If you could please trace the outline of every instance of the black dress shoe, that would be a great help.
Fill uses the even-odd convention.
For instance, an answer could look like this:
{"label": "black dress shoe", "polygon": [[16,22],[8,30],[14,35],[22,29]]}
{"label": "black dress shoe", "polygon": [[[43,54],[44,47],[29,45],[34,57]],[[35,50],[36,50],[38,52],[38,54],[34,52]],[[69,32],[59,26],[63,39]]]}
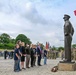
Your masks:
{"label": "black dress shoe", "polygon": [[22,69],[21,69],[18,71],[22,71]]}
{"label": "black dress shoe", "polygon": [[26,67],[29,68],[31,67]]}
{"label": "black dress shoe", "polygon": [[25,70],[27,69],[25,68],[21,68]]}
{"label": "black dress shoe", "polygon": [[40,63],[38,66],[42,66]]}
{"label": "black dress shoe", "polygon": [[32,65],[31,67],[33,67]]}

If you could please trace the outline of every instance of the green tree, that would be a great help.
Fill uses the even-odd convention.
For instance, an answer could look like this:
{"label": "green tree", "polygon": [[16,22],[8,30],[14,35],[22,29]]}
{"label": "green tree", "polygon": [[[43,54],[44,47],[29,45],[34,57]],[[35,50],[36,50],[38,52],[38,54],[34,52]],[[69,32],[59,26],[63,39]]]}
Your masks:
{"label": "green tree", "polygon": [[10,37],[8,34],[4,33],[2,35],[1,33],[0,39],[0,43],[4,43],[2,44],[6,43],[9,43],[11,38]]}
{"label": "green tree", "polygon": [[76,44],[74,44],[73,43],[72,48],[76,48]]}
{"label": "green tree", "polygon": [[4,44],[5,49],[14,49],[15,45],[16,44],[10,43],[6,44]]}
{"label": "green tree", "polygon": [[58,47],[58,51],[64,50],[64,47]]}
{"label": "green tree", "polygon": [[57,50],[58,49],[54,46],[50,48],[53,50]]}
{"label": "green tree", "polygon": [[13,49],[15,45],[15,39],[11,39],[11,38],[8,34],[4,33],[0,35],[0,49]]}
{"label": "green tree", "polygon": [[16,38],[15,43],[19,40],[22,40],[20,41],[24,42],[28,44],[31,44],[31,42],[29,38],[26,38],[28,37],[23,34],[19,34]]}
{"label": "green tree", "polygon": [[11,41],[10,42],[14,44],[15,44],[15,39],[11,39]]}

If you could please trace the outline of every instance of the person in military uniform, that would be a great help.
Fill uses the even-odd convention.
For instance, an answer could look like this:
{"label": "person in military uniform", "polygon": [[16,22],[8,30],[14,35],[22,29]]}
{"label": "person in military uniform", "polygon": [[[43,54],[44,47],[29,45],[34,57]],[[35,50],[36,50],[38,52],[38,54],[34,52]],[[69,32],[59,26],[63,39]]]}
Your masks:
{"label": "person in military uniform", "polygon": [[65,61],[67,62],[71,62],[71,47],[72,37],[74,33],[74,29],[70,21],[69,20],[70,16],[66,14],[65,14],[63,18],[65,22],[64,27],[64,44],[65,56]]}

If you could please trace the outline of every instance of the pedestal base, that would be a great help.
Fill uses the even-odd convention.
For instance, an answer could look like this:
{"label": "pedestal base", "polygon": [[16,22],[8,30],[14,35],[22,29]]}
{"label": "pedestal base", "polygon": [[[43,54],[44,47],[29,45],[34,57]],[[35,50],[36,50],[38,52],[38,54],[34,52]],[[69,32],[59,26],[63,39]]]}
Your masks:
{"label": "pedestal base", "polygon": [[58,63],[58,70],[61,71],[75,71],[76,69],[76,63]]}

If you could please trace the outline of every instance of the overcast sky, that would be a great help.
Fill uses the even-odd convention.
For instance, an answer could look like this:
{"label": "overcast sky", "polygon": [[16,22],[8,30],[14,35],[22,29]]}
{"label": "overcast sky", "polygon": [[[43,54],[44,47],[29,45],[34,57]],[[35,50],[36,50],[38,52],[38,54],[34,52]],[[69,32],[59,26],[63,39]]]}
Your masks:
{"label": "overcast sky", "polygon": [[[0,34],[5,33],[9,34],[12,38],[17,38],[15,37],[19,34],[25,34],[34,44],[38,41],[44,44],[46,43],[46,41],[50,43],[51,46],[63,46],[64,44],[63,39],[64,41],[64,35],[63,30],[64,22],[63,18],[64,14],[69,14],[71,16],[70,20],[73,25],[74,29],[76,29],[76,16],[74,14],[74,10],[76,10],[76,0],[0,0]],[[71,43],[76,43],[76,33],[74,33],[73,40],[73,42]]]}

